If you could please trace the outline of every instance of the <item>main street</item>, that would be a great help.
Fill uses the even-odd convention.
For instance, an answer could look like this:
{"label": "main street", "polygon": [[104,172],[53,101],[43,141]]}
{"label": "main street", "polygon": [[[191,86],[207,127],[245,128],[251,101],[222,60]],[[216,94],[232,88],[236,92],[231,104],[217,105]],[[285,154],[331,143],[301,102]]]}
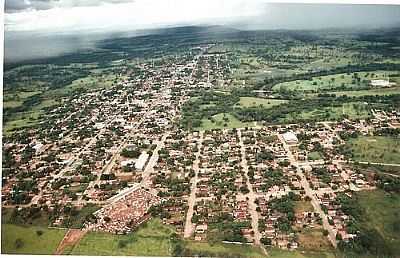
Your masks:
{"label": "main street", "polygon": [[308,162],[303,162],[302,165],[299,165],[293,155],[288,144],[286,143],[281,134],[278,134],[278,137],[287,153],[290,162],[292,166],[296,167],[297,173],[300,177],[300,182],[307,196],[311,198],[311,203],[315,211],[319,214],[322,219],[324,229],[328,230],[328,238],[332,245],[336,248],[337,246],[336,237],[336,233],[332,226],[329,224],[327,215],[323,211],[314,191],[310,186],[302,170],[302,167],[309,165]]}
{"label": "main street", "polygon": [[248,203],[249,211],[251,217],[251,221],[252,229],[254,233],[254,244],[257,246],[261,247],[261,248],[266,255],[268,255],[267,251],[261,243],[260,241],[261,239],[261,235],[259,231],[259,215],[256,209],[257,207],[255,203],[256,197],[256,196],[253,190],[252,184],[251,184],[249,179],[248,172],[249,171],[246,156],[246,151],[245,146],[242,138],[241,131],[240,129],[236,131],[238,136],[241,154],[241,166],[244,171],[246,179],[246,184],[249,191],[246,195],[248,199]]}
{"label": "main street", "polygon": [[198,179],[198,173],[200,169],[199,165],[203,139],[203,132],[200,132],[199,139],[197,143],[197,147],[198,151],[195,155],[195,160],[193,164],[193,169],[195,173],[195,175],[191,180],[190,194],[188,200],[188,209],[186,217],[184,232],[184,237],[187,238],[191,237],[193,233],[195,228],[193,222],[192,224],[192,219],[194,211],[194,207],[196,200],[197,183]]}

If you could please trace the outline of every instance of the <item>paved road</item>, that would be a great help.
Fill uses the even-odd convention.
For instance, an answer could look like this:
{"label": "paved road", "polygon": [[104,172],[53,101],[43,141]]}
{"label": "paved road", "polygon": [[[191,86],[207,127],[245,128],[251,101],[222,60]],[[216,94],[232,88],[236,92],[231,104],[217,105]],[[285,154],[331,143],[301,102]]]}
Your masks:
{"label": "paved road", "polygon": [[188,208],[185,225],[184,232],[184,238],[188,238],[191,237],[195,229],[195,228],[192,222],[192,219],[194,211],[194,207],[196,200],[197,183],[198,179],[198,173],[200,169],[199,167],[200,159],[200,153],[202,148],[203,136],[203,132],[200,132],[200,135],[197,147],[199,151],[195,154],[196,158],[193,164],[193,168],[195,173],[195,175],[191,180],[191,190],[190,195],[188,199]]}

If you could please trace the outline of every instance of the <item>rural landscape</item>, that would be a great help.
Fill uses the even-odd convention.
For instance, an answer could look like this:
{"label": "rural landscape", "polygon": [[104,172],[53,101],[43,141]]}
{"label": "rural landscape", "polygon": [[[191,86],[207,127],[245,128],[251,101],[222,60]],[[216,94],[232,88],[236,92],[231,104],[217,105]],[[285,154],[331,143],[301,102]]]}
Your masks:
{"label": "rural landscape", "polygon": [[286,257],[291,258],[400,257],[400,24],[382,29],[254,30],[238,29],[226,26],[182,26],[148,31],[147,35],[111,38],[99,41],[95,48],[49,57],[4,63],[2,161],[1,254],[214,257]]}

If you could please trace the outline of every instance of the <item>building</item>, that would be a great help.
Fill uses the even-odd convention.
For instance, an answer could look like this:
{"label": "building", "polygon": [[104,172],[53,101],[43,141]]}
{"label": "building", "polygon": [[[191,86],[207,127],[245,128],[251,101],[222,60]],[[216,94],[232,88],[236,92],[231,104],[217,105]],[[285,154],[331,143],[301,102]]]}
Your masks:
{"label": "building", "polygon": [[142,171],[146,163],[149,156],[150,155],[145,152],[142,152],[138,159],[136,160],[135,167],[136,169]]}
{"label": "building", "polygon": [[389,80],[385,80],[380,79],[376,80],[371,80],[371,83],[370,81],[371,86],[376,87],[390,87],[395,84],[394,83],[390,83],[390,81]]}
{"label": "building", "polygon": [[289,144],[297,144],[298,142],[298,140],[296,136],[293,132],[287,132],[283,134],[283,137],[286,143]]}

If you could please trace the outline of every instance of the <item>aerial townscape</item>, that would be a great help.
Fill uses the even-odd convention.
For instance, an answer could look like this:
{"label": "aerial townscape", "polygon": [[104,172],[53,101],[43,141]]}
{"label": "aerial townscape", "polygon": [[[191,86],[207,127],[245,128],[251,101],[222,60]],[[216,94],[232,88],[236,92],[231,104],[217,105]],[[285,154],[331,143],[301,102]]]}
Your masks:
{"label": "aerial townscape", "polygon": [[1,253],[15,254],[246,257],[400,257],[400,28],[356,30],[242,30],[219,26],[186,26],[153,31],[146,35],[108,39],[100,42],[97,48],[36,60],[5,63],[3,99],[2,176],[1,202],[2,216]]}

